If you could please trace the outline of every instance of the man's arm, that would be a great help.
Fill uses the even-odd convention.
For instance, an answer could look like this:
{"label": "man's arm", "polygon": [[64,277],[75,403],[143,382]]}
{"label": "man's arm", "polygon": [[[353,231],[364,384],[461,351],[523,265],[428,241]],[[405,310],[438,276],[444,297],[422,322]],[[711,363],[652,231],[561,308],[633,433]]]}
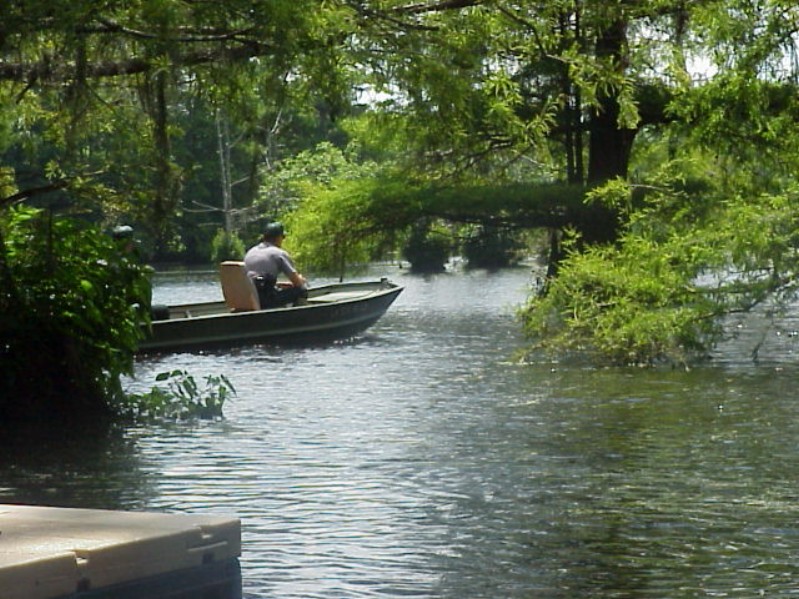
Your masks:
{"label": "man's arm", "polygon": [[288,275],[289,279],[295,287],[304,287],[306,284],[306,279],[298,272],[294,271]]}
{"label": "man's arm", "polygon": [[306,280],[296,269],[288,254],[284,253],[281,257],[281,270],[295,287],[302,287],[306,286]]}

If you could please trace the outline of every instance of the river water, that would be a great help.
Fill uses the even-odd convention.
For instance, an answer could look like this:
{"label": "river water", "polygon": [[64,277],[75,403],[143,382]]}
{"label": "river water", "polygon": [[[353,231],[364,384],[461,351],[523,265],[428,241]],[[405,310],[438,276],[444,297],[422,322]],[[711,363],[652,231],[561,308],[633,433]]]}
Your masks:
{"label": "river water", "polygon": [[[222,352],[153,356],[139,359],[134,387],[148,388],[158,372],[184,368],[195,376],[226,374],[237,390],[220,421],[166,424],[117,430],[65,432],[19,445],[0,462],[0,500],[72,506],[232,515],[241,518],[243,595],[247,598],[308,598],[427,597],[431,598],[720,597],[797,596],[799,590],[799,376],[790,321],[764,334],[742,327],[740,338],[722,347],[714,363],[692,370],[602,369],[537,360],[521,365],[515,354],[524,345],[513,312],[527,295],[533,277],[528,269],[447,273],[423,278],[389,266],[380,271],[407,288],[386,315],[366,333],[346,342],[310,348],[253,347]],[[157,277],[155,302],[183,302],[198,294],[220,296],[213,275]],[[748,357],[752,341],[765,341],[757,364]]]}

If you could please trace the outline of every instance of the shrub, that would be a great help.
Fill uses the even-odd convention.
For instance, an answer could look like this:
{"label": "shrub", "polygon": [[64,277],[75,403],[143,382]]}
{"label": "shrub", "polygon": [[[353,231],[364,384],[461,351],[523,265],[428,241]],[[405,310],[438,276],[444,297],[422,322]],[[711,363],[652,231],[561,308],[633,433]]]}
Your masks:
{"label": "shrub", "polygon": [[518,261],[524,246],[519,237],[514,231],[506,228],[483,226],[477,226],[472,228],[463,245],[463,255],[470,267],[491,269],[509,266]]}
{"label": "shrub", "polygon": [[228,233],[223,229],[219,228],[217,231],[211,243],[211,254],[210,259],[213,264],[228,260],[241,260],[245,252],[245,247],[243,242],[236,233]]}
{"label": "shrub", "polygon": [[118,241],[100,231],[98,227],[67,218],[55,218],[47,211],[18,207],[5,213],[0,221],[0,372],[0,418],[12,419],[68,416],[89,417],[91,413],[108,413],[109,401],[121,393],[120,375],[132,373],[134,355],[150,315],[149,269],[141,264],[128,240]]}
{"label": "shrub", "polygon": [[412,271],[429,273],[444,271],[446,263],[450,256],[452,244],[452,238],[447,230],[430,224],[426,220],[415,224],[402,250],[403,256],[410,262]]}

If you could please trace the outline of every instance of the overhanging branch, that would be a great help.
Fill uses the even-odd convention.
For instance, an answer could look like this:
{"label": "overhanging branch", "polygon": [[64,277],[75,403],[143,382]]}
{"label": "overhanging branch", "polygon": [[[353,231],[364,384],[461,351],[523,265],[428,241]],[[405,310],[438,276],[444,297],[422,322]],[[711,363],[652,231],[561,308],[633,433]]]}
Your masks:
{"label": "overhanging branch", "polygon": [[[33,82],[62,83],[72,80],[74,73],[73,67],[65,62],[56,62],[51,56],[34,63],[16,63],[0,62],[0,80],[21,82],[29,85]],[[221,62],[234,61],[268,55],[273,51],[272,46],[252,40],[233,48],[205,48],[172,57],[172,64],[176,67],[188,67]],[[87,65],[85,70],[87,78],[103,78],[134,75],[147,72],[155,68],[157,59],[134,58],[126,60],[96,62]]]}
{"label": "overhanging branch", "polygon": [[[77,177],[69,177],[53,181],[45,185],[30,187],[9,196],[4,197],[0,197],[0,209],[19,203],[23,202],[33,197],[39,196],[68,188]],[[79,178],[92,178],[104,173],[104,171],[97,171],[89,173],[82,173]]]}
{"label": "overhanging branch", "polygon": [[394,10],[399,13],[412,14],[419,14],[444,11],[449,10],[454,10],[478,6],[484,3],[484,0],[442,0],[436,1],[421,2],[400,7]]}
{"label": "overhanging branch", "polygon": [[19,203],[36,196],[60,190],[68,187],[70,180],[64,179],[46,185],[29,188],[14,194],[0,199],[0,209],[4,208],[13,204]]}

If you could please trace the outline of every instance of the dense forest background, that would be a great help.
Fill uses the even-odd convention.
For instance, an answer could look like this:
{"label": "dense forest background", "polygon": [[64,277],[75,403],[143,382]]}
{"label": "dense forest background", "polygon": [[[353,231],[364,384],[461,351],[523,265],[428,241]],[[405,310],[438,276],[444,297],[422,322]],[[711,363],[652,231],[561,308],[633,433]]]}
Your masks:
{"label": "dense forest background", "polygon": [[[519,3],[502,0],[235,0],[220,2],[149,0],[111,4],[94,0],[25,1],[4,5],[0,33],[0,353],[5,380],[0,396],[51,396],[55,388],[71,390],[94,406],[118,392],[118,376],[131,368],[141,321],[147,319],[146,269],[108,234],[116,225],[132,225],[139,239],[138,254],[146,262],[206,263],[242,253],[268,219],[285,219],[291,231],[290,248],[308,271],[342,272],[347,266],[386,256],[403,256],[420,268],[437,268],[452,253],[464,254],[474,266],[502,267],[524,254],[545,253],[548,275],[520,316],[532,343],[557,352],[578,351],[608,363],[686,363],[702,358],[724,333],[725,316],[769,302],[788,305],[794,296],[797,264],[797,101],[799,8],[787,0],[661,1],[563,0]],[[49,339],[46,353],[30,339]]]}

